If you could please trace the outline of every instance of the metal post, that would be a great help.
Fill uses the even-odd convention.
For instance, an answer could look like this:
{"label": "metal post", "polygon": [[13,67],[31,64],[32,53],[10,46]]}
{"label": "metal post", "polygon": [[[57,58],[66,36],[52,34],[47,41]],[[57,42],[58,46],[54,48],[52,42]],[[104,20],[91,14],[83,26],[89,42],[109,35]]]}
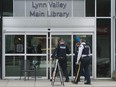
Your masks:
{"label": "metal post", "polygon": [[1,12],[0,19],[0,77],[2,80],[2,27],[3,29],[2,24],[3,20],[2,22],[3,18],[3,0],[0,0],[0,4],[1,2],[0,7],[1,5],[0,14]]}

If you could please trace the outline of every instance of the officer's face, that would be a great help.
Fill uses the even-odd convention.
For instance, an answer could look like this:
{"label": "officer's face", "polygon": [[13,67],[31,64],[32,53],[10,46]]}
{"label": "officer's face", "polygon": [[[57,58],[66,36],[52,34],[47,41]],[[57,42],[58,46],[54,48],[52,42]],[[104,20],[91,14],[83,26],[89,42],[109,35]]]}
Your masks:
{"label": "officer's face", "polygon": [[77,41],[76,46],[80,46],[80,42],[78,42]]}

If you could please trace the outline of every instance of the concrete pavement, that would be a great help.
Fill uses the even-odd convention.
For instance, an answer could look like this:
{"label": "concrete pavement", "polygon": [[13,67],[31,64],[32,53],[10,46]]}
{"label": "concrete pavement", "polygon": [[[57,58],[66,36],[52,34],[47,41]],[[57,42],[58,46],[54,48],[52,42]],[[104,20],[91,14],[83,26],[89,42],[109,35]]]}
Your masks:
{"label": "concrete pavement", "polygon": [[[11,80],[0,80],[0,87],[52,87],[51,82],[48,80],[42,80],[44,79],[40,80],[41,79],[38,80],[37,78],[36,82],[34,79],[26,80],[25,82],[22,78],[22,80],[13,80],[9,79]],[[85,85],[83,81],[82,81],[77,84],[73,84],[70,82],[64,82],[64,87],[116,87],[116,81],[110,80],[92,80],[91,85]],[[59,81],[58,79],[54,84],[54,87],[63,87]]]}

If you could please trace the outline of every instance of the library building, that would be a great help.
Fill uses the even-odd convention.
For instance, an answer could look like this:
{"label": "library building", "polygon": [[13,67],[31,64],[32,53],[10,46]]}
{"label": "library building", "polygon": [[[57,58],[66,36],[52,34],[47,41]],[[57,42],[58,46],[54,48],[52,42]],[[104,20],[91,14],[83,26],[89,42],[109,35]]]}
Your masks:
{"label": "library building", "polygon": [[[116,49],[116,35],[115,31],[116,23],[116,0],[0,0],[0,56],[0,79],[21,79],[25,78],[34,79],[52,79],[52,72],[54,68],[55,62],[51,57],[57,45],[60,38],[64,39],[70,50],[70,54],[67,54],[67,69],[69,78],[73,78],[75,76],[74,59],[76,49],[75,42],[75,38],[80,37],[85,40],[90,47],[90,62],[89,66],[90,74],[91,78],[96,79],[112,79],[112,75],[116,70],[116,55],[115,57]],[[83,76],[80,77],[83,78]]]}

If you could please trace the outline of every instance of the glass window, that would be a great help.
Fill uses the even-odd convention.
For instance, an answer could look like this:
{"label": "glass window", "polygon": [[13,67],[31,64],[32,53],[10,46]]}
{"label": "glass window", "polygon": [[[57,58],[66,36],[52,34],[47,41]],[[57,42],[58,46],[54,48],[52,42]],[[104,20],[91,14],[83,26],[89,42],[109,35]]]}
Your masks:
{"label": "glass window", "polygon": [[24,35],[6,35],[5,38],[5,53],[13,53],[11,54],[16,53],[24,53]]}
{"label": "glass window", "polygon": [[21,72],[21,60],[24,60],[24,57],[22,56],[6,56],[5,59],[5,67],[6,65],[5,70],[6,71],[5,74],[7,76],[20,76]]}
{"label": "glass window", "polygon": [[[60,37],[61,39],[62,37],[71,51],[71,35],[52,35],[52,41],[51,45],[52,49],[51,47],[52,54],[53,53],[58,44]],[[71,66],[72,68],[71,64],[72,66],[71,56],[68,56],[67,61],[67,69],[70,76],[71,76],[72,72],[71,71]],[[54,60],[51,65],[52,70],[53,70],[55,62]]]}
{"label": "glass window", "polygon": [[89,17],[94,17],[95,15],[95,0],[86,0],[86,16]]}
{"label": "glass window", "polygon": [[2,9],[2,0],[0,0],[0,17],[1,19]]}
{"label": "glass window", "polygon": [[[90,62],[89,67],[91,77],[92,75],[92,58],[93,60],[92,56],[93,52],[92,51],[92,35],[74,35],[74,43],[73,47],[74,51],[73,49],[74,52],[72,53],[75,53],[77,49],[76,44],[75,46],[76,42],[75,44],[75,38],[77,37],[81,37],[81,39],[85,41],[88,46],[89,44],[90,48],[90,54],[91,54],[90,58]],[[82,76],[84,73],[85,72],[81,72]],[[74,69],[74,74],[75,72],[75,68]],[[75,66],[75,64],[73,65]],[[75,56],[74,55],[74,57],[75,57]]]}
{"label": "glass window", "polygon": [[46,53],[47,52],[46,45],[46,35],[27,35],[27,53],[34,54],[32,53],[36,54],[40,53],[38,54]]}
{"label": "glass window", "polygon": [[[30,67],[28,68],[33,69],[34,68],[33,65],[36,64],[36,75],[40,77],[46,76],[46,72],[47,68],[46,70],[47,66],[47,63],[46,65],[47,58],[44,56],[27,56],[27,61],[29,61],[30,66],[29,64]],[[29,74],[32,76],[34,76],[34,73]]]}
{"label": "glass window", "polygon": [[107,17],[111,16],[111,0],[97,0],[97,16],[100,17],[105,17],[103,16]]}
{"label": "glass window", "polygon": [[69,35],[53,35],[52,38],[52,53],[53,53],[55,48],[57,47],[59,39],[62,38],[64,39],[70,50],[71,48],[71,36]]}
{"label": "glass window", "polygon": [[13,16],[13,0],[3,0],[3,16]]}
{"label": "glass window", "polygon": [[104,78],[112,76],[111,75],[111,53],[110,55],[111,51],[111,40],[110,42],[111,35],[110,37],[111,33],[111,23],[110,25],[111,21],[110,19],[97,19],[97,77],[106,77]]}

